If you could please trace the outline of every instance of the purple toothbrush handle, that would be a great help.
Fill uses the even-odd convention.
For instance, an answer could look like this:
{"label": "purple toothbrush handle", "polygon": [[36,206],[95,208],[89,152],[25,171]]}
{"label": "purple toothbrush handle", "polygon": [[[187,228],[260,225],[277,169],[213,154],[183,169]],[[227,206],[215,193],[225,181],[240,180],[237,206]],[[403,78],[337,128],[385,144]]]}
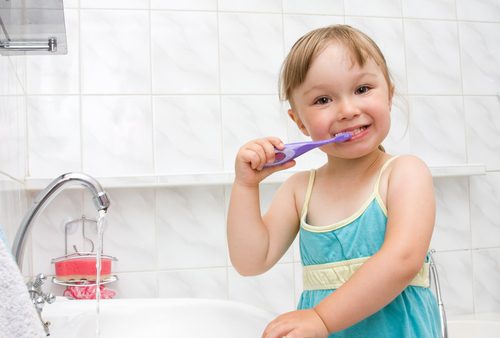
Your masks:
{"label": "purple toothbrush handle", "polygon": [[271,167],[283,164],[311,150],[329,143],[339,143],[344,142],[348,140],[352,137],[352,133],[344,132],[346,133],[341,133],[334,137],[330,139],[320,141],[308,142],[298,142],[286,144],[285,145],[284,149],[280,150],[275,149],[275,161],[269,164],[265,164],[264,167]]}

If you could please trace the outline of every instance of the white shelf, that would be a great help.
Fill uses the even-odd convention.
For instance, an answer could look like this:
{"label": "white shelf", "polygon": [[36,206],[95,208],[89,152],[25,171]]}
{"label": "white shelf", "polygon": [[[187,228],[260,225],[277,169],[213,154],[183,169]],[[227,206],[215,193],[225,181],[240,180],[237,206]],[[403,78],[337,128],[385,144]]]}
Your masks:
{"label": "white shelf", "polygon": [[[153,187],[169,187],[192,186],[223,185],[227,185],[232,184],[234,177],[234,172],[208,172],[204,173],[163,174],[159,174],[113,177],[94,177],[105,188],[130,188]],[[482,164],[469,164],[465,165],[431,166],[430,169],[432,176],[437,178],[471,176],[482,175],[486,174],[486,167]],[[54,178],[47,178],[27,177],[25,180],[25,186],[27,190],[40,190],[45,188]],[[263,183],[281,183],[290,176],[298,171],[292,169],[275,173],[264,180]]]}

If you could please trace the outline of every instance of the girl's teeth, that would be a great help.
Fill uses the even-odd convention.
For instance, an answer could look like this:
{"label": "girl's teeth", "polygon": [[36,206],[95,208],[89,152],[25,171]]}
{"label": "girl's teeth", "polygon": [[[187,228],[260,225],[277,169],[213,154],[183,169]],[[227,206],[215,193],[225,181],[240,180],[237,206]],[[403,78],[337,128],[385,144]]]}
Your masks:
{"label": "girl's teeth", "polygon": [[[353,137],[354,136],[360,133],[365,130],[366,130],[366,126],[365,126],[358,128],[350,131],[346,133],[350,133]],[[344,133],[346,132],[341,132],[334,135],[337,136],[343,133]]]}

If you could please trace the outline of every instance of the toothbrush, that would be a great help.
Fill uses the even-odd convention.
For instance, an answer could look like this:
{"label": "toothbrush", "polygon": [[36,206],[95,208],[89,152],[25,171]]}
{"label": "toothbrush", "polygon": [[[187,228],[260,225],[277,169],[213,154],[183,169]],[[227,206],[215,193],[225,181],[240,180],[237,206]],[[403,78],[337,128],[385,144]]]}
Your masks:
{"label": "toothbrush", "polygon": [[275,161],[272,163],[265,164],[264,167],[270,167],[280,165],[289,161],[311,150],[324,145],[331,143],[339,143],[344,142],[348,140],[352,137],[352,134],[348,132],[343,132],[338,134],[334,137],[329,139],[320,141],[300,142],[285,144],[285,148],[281,150],[275,149]]}

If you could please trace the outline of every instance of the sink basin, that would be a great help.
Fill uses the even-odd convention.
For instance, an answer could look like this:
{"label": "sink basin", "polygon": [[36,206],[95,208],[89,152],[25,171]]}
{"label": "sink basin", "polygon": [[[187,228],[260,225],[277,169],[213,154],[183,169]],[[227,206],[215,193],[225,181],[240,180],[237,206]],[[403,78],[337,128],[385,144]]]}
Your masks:
{"label": "sink basin", "polygon": [[267,323],[273,319],[275,315],[246,304],[223,300],[180,298],[182,299],[108,299],[100,301],[100,315],[97,321],[96,308],[96,301],[90,300],[67,300],[59,297],[56,302],[45,307],[43,314],[44,319],[51,322],[50,328],[51,338],[88,338],[97,337],[97,322],[99,322],[99,338],[135,338],[139,337],[158,338],[162,337],[189,338],[199,337],[210,338],[251,338],[260,337]]}
{"label": "sink basin", "polygon": [[462,316],[448,320],[448,328],[449,338],[469,338],[473,337],[488,338],[496,338],[500,337],[500,313],[481,313],[479,314]]}

